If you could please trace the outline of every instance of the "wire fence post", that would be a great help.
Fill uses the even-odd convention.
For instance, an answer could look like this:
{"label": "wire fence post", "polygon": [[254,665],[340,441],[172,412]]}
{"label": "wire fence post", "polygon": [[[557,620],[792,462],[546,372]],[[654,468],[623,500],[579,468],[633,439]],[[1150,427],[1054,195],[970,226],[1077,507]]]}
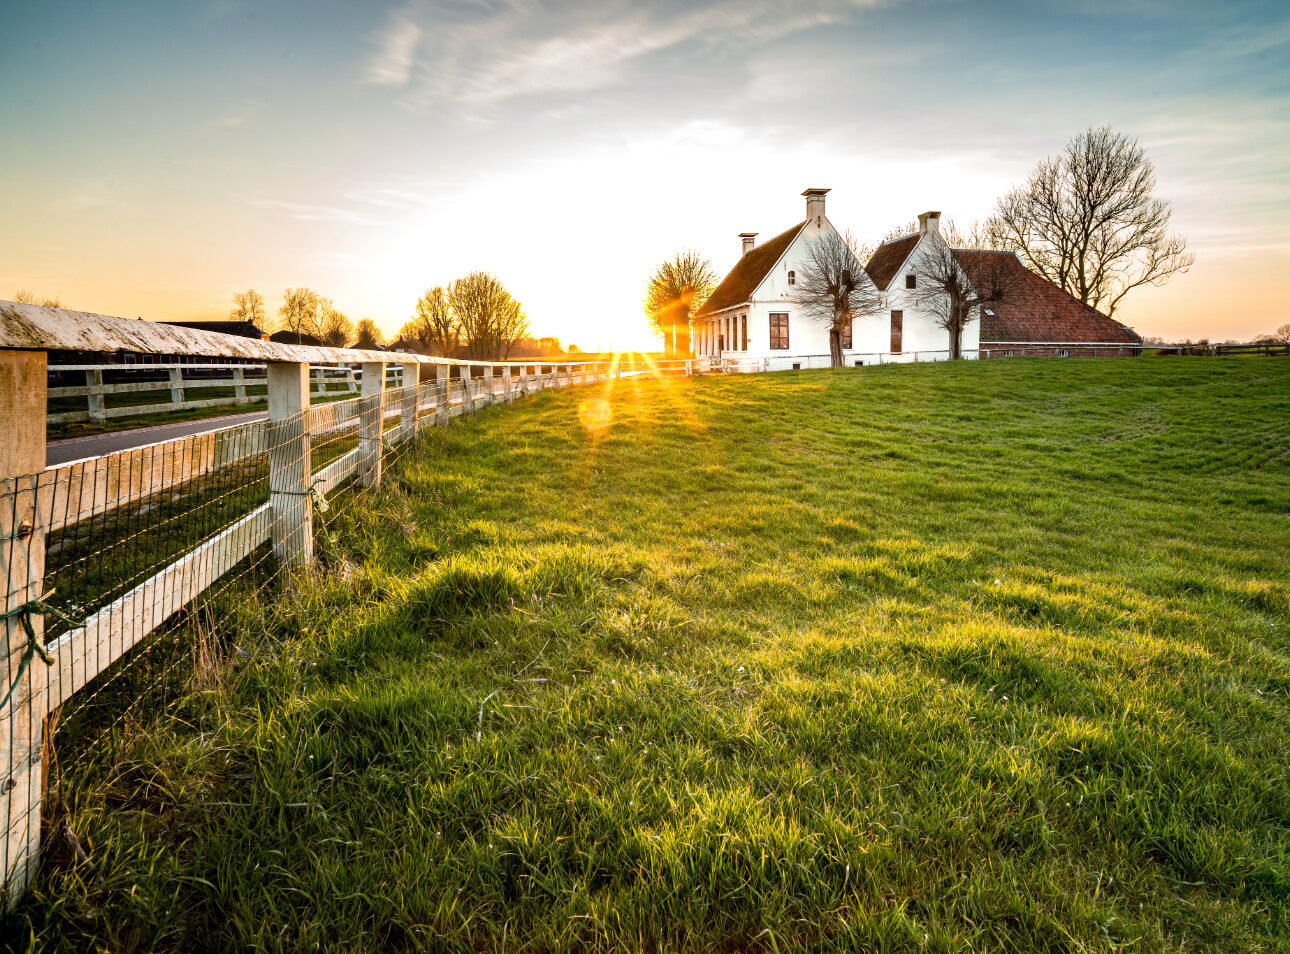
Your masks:
{"label": "wire fence post", "polygon": [[[11,907],[33,881],[39,860],[43,784],[42,743],[47,677],[42,656],[44,652],[43,617],[38,613],[8,615],[3,620],[6,662],[1,692],[12,692],[0,712],[0,741],[8,750],[0,772],[0,819],[4,820],[3,889]],[[0,560],[5,578],[3,612],[8,614],[42,596],[45,561],[45,524],[38,501],[37,480],[45,468],[46,439],[47,356],[44,351],[0,351],[0,415],[7,425],[9,435],[0,445]]]}
{"label": "wire fence post", "polygon": [[235,398],[235,403],[239,405],[244,405],[248,403],[245,381],[244,372],[241,368],[235,368],[233,374]]}
{"label": "wire fence post", "polygon": [[436,418],[439,426],[444,426],[450,421],[450,400],[449,396],[450,380],[450,370],[448,365],[440,364],[435,367],[436,381]]}
{"label": "wire fence post", "polygon": [[269,489],[273,517],[271,534],[274,554],[280,561],[311,563],[313,559],[311,472],[311,437],[308,424],[310,400],[310,369],[307,363],[270,362],[267,369],[268,391]]}
{"label": "wire fence post", "polygon": [[386,365],[382,362],[364,362],[362,366],[361,394],[363,401],[360,407],[358,470],[361,483],[368,487],[376,487],[380,485],[382,473],[382,434],[384,422]]}
{"label": "wire fence post", "polygon": [[484,369],[484,375],[483,379],[486,398],[486,404],[491,405],[496,399],[494,391],[494,367],[491,365],[486,365]]}
{"label": "wire fence post", "polygon": [[514,397],[511,366],[507,365],[503,369],[502,379],[503,385],[504,400],[508,405],[513,403]]}
{"label": "wire fence post", "polygon": [[401,366],[402,389],[400,396],[400,440],[405,440],[415,436],[419,409],[420,363],[406,363]]}

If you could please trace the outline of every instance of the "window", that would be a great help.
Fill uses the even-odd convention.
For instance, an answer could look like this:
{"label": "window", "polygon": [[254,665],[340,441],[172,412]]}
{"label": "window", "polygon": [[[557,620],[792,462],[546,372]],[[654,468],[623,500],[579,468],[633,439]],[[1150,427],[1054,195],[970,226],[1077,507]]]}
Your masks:
{"label": "window", "polygon": [[865,363],[861,360],[855,360],[854,362],[854,366],[857,367],[862,367]]}
{"label": "window", "polygon": [[988,308],[984,310],[985,315],[991,317],[995,317],[995,313],[994,310]]}
{"label": "window", "polygon": [[795,285],[795,271],[791,270],[787,272],[787,279],[788,285],[792,286]]}
{"label": "window", "polygon": [[841,347],[845,350],[850,350],[853,346],[853,324],[849,321],[841,332]]}
{"label": "window", "polygon": [[748,341],[747,318],[746,314],[740,317],[741,329],[741,351],[748,351]]}
{"label": "window", "polygon": [[801,368],[801,364],[797,362],[796,362],[792,364],[792,369],[795,370],[800,370]]}
{"label": "window", "polygon": [[916,289],[916,274],[910,274],[906,276],[905,287],[908,289]]}
{"label": "window", "polygon": [[1058,357],[1063,357],[1061,358],[1069,357],[1070,351],[1065,349],[1060,349],[1058,352]]}
{"label": "window", "polygon": [[891,315],[890,348],[891,353],[900,354],[903,350],[902,344],[903,340],[903,310],[892,310]]}
{"label": "window", "polygon": [[1013,356],[1013,350],[1011,349],[1005,349],[1003,353],[1004,356]]}
{"label": "window", "polygon": [[787,350],[789,346],[789,328],[788,321],[789,317],[787,313],[773,313],[769,315],[770,325],[770,349],[775,350]]}

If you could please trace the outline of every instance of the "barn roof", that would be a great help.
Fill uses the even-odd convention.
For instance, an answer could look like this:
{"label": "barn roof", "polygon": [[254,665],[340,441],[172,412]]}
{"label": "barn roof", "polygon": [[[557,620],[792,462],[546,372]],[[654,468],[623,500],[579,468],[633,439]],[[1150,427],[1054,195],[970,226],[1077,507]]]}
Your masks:
{"label": "barn roof", "polygon": [[981,318],[980,337],[981,342],[1111,342],[1140,343],[1142,338],[1136,332],[1075,298],[1065,291],[1025,266],[1013,252],[955,249],[954,254],[971,278],[974,272],[988,263],[1000,264],[1014,274],[1015,282],[1008,300],[996,305],[988,305]]}
{"label": "barn roof", "polygon": [[701,316],[711,314],[749,301],[756,290],[807,223],[803,221],[743,255],[714,291],[696,315]]}

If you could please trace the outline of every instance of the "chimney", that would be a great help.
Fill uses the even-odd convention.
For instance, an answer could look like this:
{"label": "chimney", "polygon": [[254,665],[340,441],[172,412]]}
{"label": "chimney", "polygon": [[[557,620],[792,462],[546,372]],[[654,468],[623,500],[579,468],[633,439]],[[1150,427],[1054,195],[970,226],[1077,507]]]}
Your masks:
{"label": "chimney", "polygon": [[[831,190],[827,188],[809,188],[801,194],[806,197],[806,219],[821,219],[825,214],[825,196]],[[821,224],[817,220],[817,225]]]}
{"label": "chimney", "polygon": [[742,241],[742,251],[741,255],[745,255],[753,249],[755,244],[755,238],[758,233],[751,233],[747,232],[739,234]]}
{"label": "chimney", "polygon": [[920,235],[930,232],[940,235],[939,226],[941,213],[938,211],[930,211],[922,213],[918,216],[919,224],[919,231]]}

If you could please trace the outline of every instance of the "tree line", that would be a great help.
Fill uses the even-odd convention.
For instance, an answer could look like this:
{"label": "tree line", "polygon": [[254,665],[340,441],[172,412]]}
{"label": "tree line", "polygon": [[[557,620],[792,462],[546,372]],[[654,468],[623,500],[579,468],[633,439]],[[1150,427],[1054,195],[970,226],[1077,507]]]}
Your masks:
{"label": "tree line", "polygon": [[[975,256],[970,267],[951,252],[956,249],[1015,251],[1021,262],[1080,301],[1112,317],[1130,292],[1145,285],[1161,285],[1194,263],[1184,238],[1170,232],[1172,207],[1156,194],[1155,167],[1138,140],[1106,127],[1088,129],[1071,138],[1060,154],[1041,161],[1026,181],[1000,198],[991,217],[962,231],[950,219],[943,225],[942,238],[923,260],[917,300],[949,334],[951,357],[958,357],[962,333],[983,305],[1004,303],[1014,294],[1015,274],[998,256]],[[882,305],[882,296],[862,266],[874,249],[860,245],[851,234],[830,233],[811,243],[792,298],[811,317],[829,325],[832,364],[842,366],[841,337],[853,318],[875,313]],[[710,263],[693,252],[682,252],[658,267],[648,281],[644,306],[653,328],[662,335],[667,353],[689,353],[690,321],[718,284]],[[916,222],[886,235],[884,242],[918,230]]]}
{"label": "tree line", "polygon": [[[464,349],[467,358],[505,360],[515,345],[529,336],[529,325],[522,306],[494,275],[475,271],[446,285],[429,289],[417,300],[412,318],[400,328],[396,339],[431,355],[456,356]],[[368,317],[353,323],[330,299],[308,288],[288,288],[272,325],[262,296],[254,288],[235,294],[229,319],[250,322],[265,331],[284,331],[334,347],[375,348],[385,343],[379,327]]]}

